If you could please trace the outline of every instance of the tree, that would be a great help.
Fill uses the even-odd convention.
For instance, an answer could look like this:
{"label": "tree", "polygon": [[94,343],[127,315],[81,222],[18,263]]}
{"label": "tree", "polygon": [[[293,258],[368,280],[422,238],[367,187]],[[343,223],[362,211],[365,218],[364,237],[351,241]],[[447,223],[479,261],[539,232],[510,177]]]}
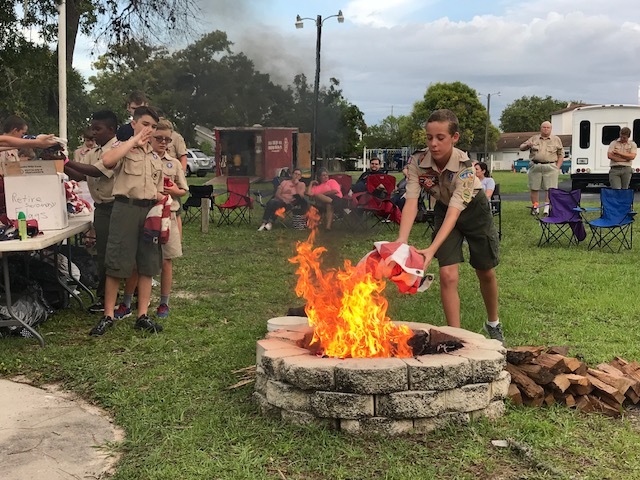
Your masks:
{"label": "tree", "polygon": [[[19,37],[15,37],[11,48],[0,49],[0,119],[12,114],[19,115],[27,121],[30,133],[57,133],[58,123],[57,55],[45,46],[34,45]],[[80,135],[83,129],[87,126],[90,108],[84,85],[84,80],[76,70],[69,70],[67,75],[68,89],[68,120],[70,147],[77,145],[76,135]]]}
{"label": "tree", "polygon": [[389,115],[378,124],[369,127],[367,132],[363,137],[363,144],[368,148],[396,148],[407,145],[403,141],[401,128],[402,124],[406,117],[402,116],[397,117],[393,115]]}
{"label": "tree", "polygon": [[[460,139],[457,146],[464,150],[483,151],[488,112],[478,98],[478,93],[467,85],[460,82],[452,83],[438,83],[430,85],[425,94],[423,100],[415,103],[411,116],[412,124],[410,128],[411,134],[411,145],[422,146],[426,145],[426,140],[423,125],[434,110],[447,108],[458,116],[460,132]],[[488,150],[494,150],[500,132],[490,124]]]}
{"label": "tree", "polygon": [[[150,1],[132,0],[66,0],[66,23],[67,65],[71,67],[78,31],[95,39],[105,41],[108,47],[117,45],[126,46],[133,41],[142,41],[148,43],[164,39],[175,41],[175,35],[182,35],[188,37],[198,16],[199,9],[196,0],[154,0]],[[24,29],[38,28],[46,42],[57,40],[57,16],[58,0],[40,0],[36,1],[12,0],[0,0],[0,25],[4,31],[20,32]],[[17,15],[17,6],[26,6],[23,17]]]}
{"label": "tree", "polygon": [[551,120],[551,113],[566,107],[568,102],[554,99],[549,96],[543,98],[536,96],[527,97],[523,96],[510,104],[504,109],[500,117],[500,128],[505,132],[529,132],[538,131],[542,122]]}

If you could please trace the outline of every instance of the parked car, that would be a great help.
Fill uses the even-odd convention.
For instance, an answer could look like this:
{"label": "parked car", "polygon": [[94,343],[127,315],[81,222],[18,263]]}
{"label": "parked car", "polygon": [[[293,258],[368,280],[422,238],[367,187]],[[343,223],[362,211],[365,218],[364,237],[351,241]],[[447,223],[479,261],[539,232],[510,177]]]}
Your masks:
{"label": "parked car", "polygon": [[195,173],[199,177],[203,177],[209,172],[213,170],[214,164],[213,160],[202,151],[198,149],[187,149],[187,161],[186,176],[188,177]]}

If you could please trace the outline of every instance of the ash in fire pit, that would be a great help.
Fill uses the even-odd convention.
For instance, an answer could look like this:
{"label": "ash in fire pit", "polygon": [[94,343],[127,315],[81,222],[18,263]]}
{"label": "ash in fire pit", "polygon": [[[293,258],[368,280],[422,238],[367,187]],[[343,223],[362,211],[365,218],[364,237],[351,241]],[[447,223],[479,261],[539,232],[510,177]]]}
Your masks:
{"label": "ash in fire pit", "polygon": [[[313,333],[305,318],[300,317],[300,323],[267,334],[266,338],[257,342],[257,376],[254,397],[263,413],[297,424],[320,423],[353,434],[380,433],[390,435],[425,432],[441,428],[448,423],[466,424],[479,417],[495,418],[502,415],[511,376],[504,370],[506,350],[499,342],[462,329],[404,322],[393,322],[409,327],[414,334],[411,339],[414,356],[405,358],[336,358],[316,356],[312,351],[301,346]],[[435,354],[425,354],[423,350],[435,349]],[[458,346],[456,350],[449,350],[448,346]]]}
{"label": "ash in fire pit", "polygon": [[[445,353],[449,353],[459,349],[464,346],[461,342],[454,338],[448,339],[443,339],[441,335],[437,335],[438,341],[433,341],[429,332],[422,330],[412,330],[413,335],[408,341],[409,346],[412,348],[413,356],[430,355]],[[300,341],[296,342],[297,346],[307,349],[313,354],[319,356],[323,356],[322,346],[318,343],[312,343],[313,337],[313,331],[308,331]]]}

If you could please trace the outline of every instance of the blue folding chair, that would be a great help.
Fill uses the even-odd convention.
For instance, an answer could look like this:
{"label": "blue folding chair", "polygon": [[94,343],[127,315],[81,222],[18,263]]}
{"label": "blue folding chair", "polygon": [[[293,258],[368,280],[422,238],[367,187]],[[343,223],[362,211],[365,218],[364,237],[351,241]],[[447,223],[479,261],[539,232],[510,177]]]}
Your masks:
{"label": "blue folding chair", "polygon": [[581,190],[575,190],[568,192],[559,189],[549,188],[550,214],[546,217],[538,218],[542,231],[538,246],[549,245],[556,243],[561,244],[563,240],[568,240],[569,245],[577,245],[586,238],[586,231],[580,215],[579,206],[581,198]]}
{"label": "blue folding chair", "polygon": [[[630,189],[618,189],[602,188],[600,193],[601,199],[601,216],[594,220],[588,221],[592,236],[588,246],[589,250],[596,248],[608,249],[612,252],[617,253],[623,248],[628,249],[632,249],[632,229],[636,212],[633,209],[634,192]],[[617,251],[612,243],[617,243]]]}

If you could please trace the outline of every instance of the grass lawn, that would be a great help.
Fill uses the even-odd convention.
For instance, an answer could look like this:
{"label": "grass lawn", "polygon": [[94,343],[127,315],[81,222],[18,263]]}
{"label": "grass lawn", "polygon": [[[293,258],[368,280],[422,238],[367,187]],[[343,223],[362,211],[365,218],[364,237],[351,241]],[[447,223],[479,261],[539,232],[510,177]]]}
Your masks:
{"label": "grass lawn", "polygon": [[[494,422],[483,421],[464,427],[451,427],[430,434],[399,438],[353,437],[317,427],[292,426],[260,416],[251,401],[252,385],[227,391],[239,378],[231,372],[255,363],[255,341],[265,336],[267,320],[303,303],[294,296],[294,266],[286,260],[293,255],[295,242],[306,237],[304,232],[276,227],[270,232],[256,232],[263,209],[253,211],[252,226],[213,227],[204,235],[195,221],[184,228],[184,257],[175,262],[171,314],[161,335],[146,335],[132,329],[132,319],[121,320],[101,339],[86,335],[97,319],[74,308],[58,312],[40,327],[48,346],[40,349],[36,341],[17,338],[0,338],[0,376],[7,378],[22,373],[37,383],[57,382],[111,412],[126,434],[125,443],[108,447],[123,453],[115,479],[345,479],[638,479],[640,470],[640,422],[633,412],[619,419],[582,414],[564,407],[529,408],[508,406],[506,416]],[[630,360],[640,360],[639,310],[631,298],[640,270],[639,247],[617,254],[586,251],[586,246],[537,248],[540,228],[525,209],[527,202],[503,203],[503,232],[501,264],[497,269],[500,286],[500,313],[508,345],[571,345],[571,352],[593,365],[620,356]],[[318,244],[326,245],[325,265],[338,267],[346,258],[356,262],[378,240],[394,240],[395,233],[380,229],[357,232],[335,225],[333,233],[319,233]],[[437,282],[426,293],[404,297],[390,285],[386,288],[390,318],[443,325],[444,321]],[[463,327],[479,332],[485,319],[474,271],[465,263],[460,272]],[[526,175],[507,172],[495,175],[506,193],[526,190]],[[423,225],[415,225],[411,242],[422,247],[428,242]],[[490,440],[512,439],[524,449],[495,448]],[[203,183],[208,179],[193,177],[192,183]],[[153,309],[159,292],[155,288]]]}

